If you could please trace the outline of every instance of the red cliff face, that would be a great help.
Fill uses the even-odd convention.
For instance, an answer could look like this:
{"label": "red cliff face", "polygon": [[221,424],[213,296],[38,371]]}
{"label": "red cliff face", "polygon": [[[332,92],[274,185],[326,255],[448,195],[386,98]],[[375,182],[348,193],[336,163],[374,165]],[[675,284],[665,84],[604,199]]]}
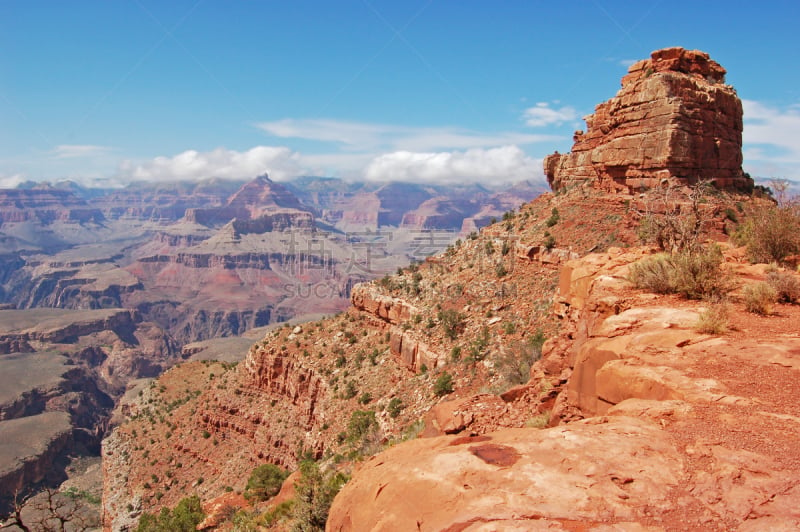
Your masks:
{"label": "red cliff face", "polygon": [[724,84],[725,69],[703,52],[669,48],[653,52],[650,59],[640,61],[631,66],[627,75],[622,78],[622,87],[615,97],[598,105],[593,114],[585,118],[588,130],[575,132],[573,150],[567,154],[552,154],[544,159],[544,169],[551,187],[557,191],[576,183],[591,182],[603,189],[639,190],[653,187],[666,178],[676,178],[681,182],[692,184],[702,180],[713,180],[718,187],[746,189],[753,187],[752,180],[742,173],[742,105],[733,88]]}

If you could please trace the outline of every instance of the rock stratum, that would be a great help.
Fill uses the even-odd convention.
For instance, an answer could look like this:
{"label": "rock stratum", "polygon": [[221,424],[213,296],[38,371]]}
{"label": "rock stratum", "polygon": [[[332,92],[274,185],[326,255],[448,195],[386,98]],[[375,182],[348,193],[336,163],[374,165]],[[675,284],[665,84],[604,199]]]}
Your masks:
{"label": "rock stratum", "polygon": [[591,182],[602,188],[636,191],[656,186],[666,179],[675,179],[684,184],[694,184],[700,181],[711,181],[721,188],[736,188],[747,191],[753,188],[753,181],[742,173],[742,105],[734,89],[724,83],[726,70],[705,53],[676,47],[654,51],[649,58],[633,64],[622,81],[622,87],[615,97],[598,105],[593,114],[585,117],[586,131],[575,132],[573,148],[570,153],[549,155],[544,161],[545,174],[553,190],[559,190],[581,182]]}

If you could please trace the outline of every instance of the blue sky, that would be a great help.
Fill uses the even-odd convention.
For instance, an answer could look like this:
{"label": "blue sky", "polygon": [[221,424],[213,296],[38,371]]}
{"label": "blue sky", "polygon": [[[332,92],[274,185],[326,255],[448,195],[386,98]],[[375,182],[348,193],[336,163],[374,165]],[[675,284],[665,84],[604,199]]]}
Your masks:
{"label": "blue sky", "polygon": [[606,0],[564,2],[403,0],[284,1],[204,0],[157,2],[149,0],[62,1],[0,0],[0,186],[30,180],[71,178],[84,183],[120,184],[135,179],[162,180],[253,176],[266,170],[280,180],[304,173],[387,180],[498,182],[542,178],[540,158],[555,150],[568,151],[573,130],[585,128],[581,118],[615,93],[630,61],[648,57],[652,50],[675,45],[707,51],[729,71],[728,79],[745,103],[745,168],[755,175],[800,179],[800,71],[798,67],[800,2],[666,1],[617,2]]}

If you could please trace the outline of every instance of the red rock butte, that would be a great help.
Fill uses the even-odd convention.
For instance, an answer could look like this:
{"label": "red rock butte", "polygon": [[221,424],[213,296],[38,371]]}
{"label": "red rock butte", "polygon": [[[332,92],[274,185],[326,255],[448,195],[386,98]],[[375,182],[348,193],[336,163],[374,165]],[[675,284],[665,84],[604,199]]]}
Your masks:
{"label": "red rock butte", "polygon": [[633,192],[654,187],[666,179],[675,179],[682,183],[691,185],[703,180],[712,180],[718,188],[753,189],[753,180],[742,172],[742,104],[733,87],[724,83],[726,70],[704,52],[676,47],[654,51],[650,58],[636,62],[622,79],[622,87],[615,97],[598,105],[594,114],[585,117],[587,131],[575,131],[573,150],[566,154],[555,153],[544,158],[544,169],[552,190],[557,191],[575,184],[587,182],[603,189]]}

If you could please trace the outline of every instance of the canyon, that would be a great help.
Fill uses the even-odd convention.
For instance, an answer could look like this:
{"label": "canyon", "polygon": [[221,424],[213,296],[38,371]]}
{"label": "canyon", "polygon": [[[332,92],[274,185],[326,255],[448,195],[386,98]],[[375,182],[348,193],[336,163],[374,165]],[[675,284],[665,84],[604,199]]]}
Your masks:
{"label": "canyon", "polygon": [[[6,444],[0,469],[0,498],[4,503],[33,486],[62,479],[66,455],[99,453],[99,442],[112,423],[112,409],[135,380],[154,377],[181,360],[213,354],[240,359],[251,342],[247,332],[289,321],[337,313],[347,306],[351,287],[444,248],[455,238],[463,225],[474,226],[534,197],[540,190],[527,184],[492,191],[481,187],[424,187],[400,183],[385,185],[342,182],[338,179],[305,178],[284,186],[263,175],[246,182],[212,179],[196,183],[134,183],[123,189],[90,189],[69,182],[24,184],[16,189],[0,191],[0,365],[4,368],[0,421]],[[403,222],[425,202],[428,215]],[[458,205],[436,219],[437,203]]]}
{"label": "canyon", "polygon": [[[748,216],[772,205],[741,170],[741,105],[732,88],[724,85],[724,70],[702,52],[667,48],[632,66],[618,97],[597,108],[570,154],[548,157],[543,164],[553,189],[427,260],[350,289],[351,307],[333,318],[273,330],[252,346],[240,363],[195,362],[174,367],[125,403],[126,418],[103,443],[105,528],[129,530],[141,514],[172,506],[189,493],[198,494],[212,513],[243,491],[248,476],[258,464],[271,463],[292,470],[309,458],[351,477],[331,505],[326,530],[791,530],[800,525],[794,501],[800,485],[797,378],[800,367],[800,307],[790,302],[776,303],[771,315],[755,315],[745,309],[746,288],[776,272],[800,284],[797,270],[747,262],[745,249],[730,243],[730,236]],[[731,279],[725,331],[706,332],[697,325],[717,303],[652,293],[632,286],[631,268],[659,252],[659,238],[641,228],[676,219],[688,221],[694,245],[718,246],[723,274]],[[253,516],[276,506],[235,503]],[[295,474],[283,486],[287,494],[298,481]],[[208,521],[225,527],[221,512]],[[274,527],[288,530],[292,515]]]}

